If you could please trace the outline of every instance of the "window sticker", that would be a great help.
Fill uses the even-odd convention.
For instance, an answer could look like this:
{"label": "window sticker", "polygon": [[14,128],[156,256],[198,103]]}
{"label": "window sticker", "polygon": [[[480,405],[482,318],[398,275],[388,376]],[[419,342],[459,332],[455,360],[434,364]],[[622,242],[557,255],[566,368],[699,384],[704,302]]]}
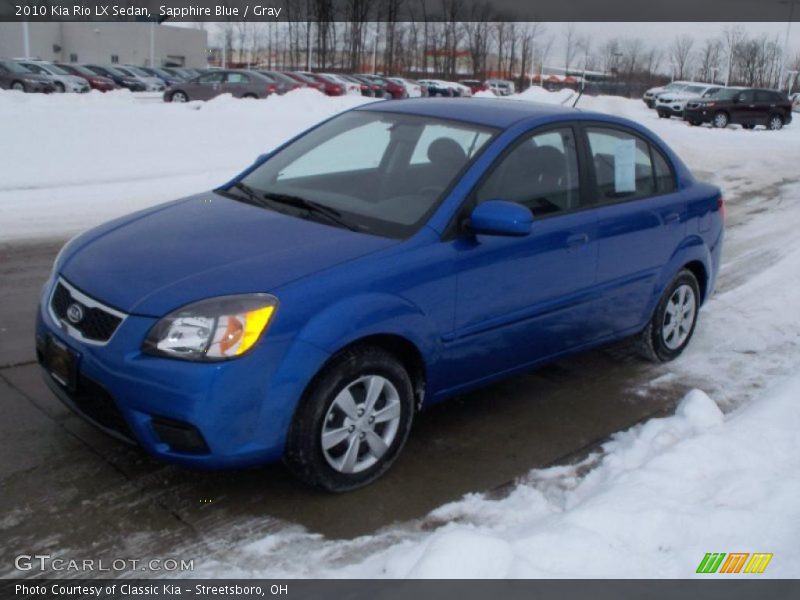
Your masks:
{"label": "window sticker", "polygon": [[614,175],[615,193],[628,193],[636,191],[635,168],[635,157],[636,143],[634,139],[618,140],[615,145],[614,152],[615,161],[614,163],[615,171]]}

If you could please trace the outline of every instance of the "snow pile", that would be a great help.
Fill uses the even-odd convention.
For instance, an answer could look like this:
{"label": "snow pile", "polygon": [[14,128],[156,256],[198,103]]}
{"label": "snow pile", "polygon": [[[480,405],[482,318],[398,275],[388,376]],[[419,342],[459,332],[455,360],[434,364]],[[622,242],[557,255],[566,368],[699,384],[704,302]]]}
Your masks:
{"label": "snow pile", "polygon": [[[692,577],[705,552],[771,552],[775,555],[765,574],[772,577],[795,577],[800,556],[800,454],[798,448],[800,378],[794,378],[726,419],[712,399],[697,389],[686,395],[673,416],[653,420],[617,435],[603,447],[603,457],[593,456],[580,465],[533,472],[503,500],[491,500],[477,494],[444,506],[430,515],[428,521],[446,523],[432,533],[417,533],[396,544],[351,563],[352,558],[377,541],[371,537],[349,542],[319,542],[302,549],[306,560],[287,559],[287,546],[311,542],[311,536],[272,537],[268,546],[259,543],[239,549],[222,561],[202,563],[193,576],[211,575],[276,577],[280,576],[425,578],[636,577]],[[577,474],[594,466],[584,478]]]}
{"label": "snow pile", "polygon": [[576,94],[573,90],[566,88],[556,91],[551,91],[539,86],[532,86],[527,89],[519,93],[505,98],[516,100],[562,104],[566,104],[573,100]]}
{"label": "snow pile", "polygon": [[205,103],[171,104],[144,101],[129,92],[47,95],[0,91],[0,111],[4,124],[3,151],[0,163],[0,239],[68,235],[132,211],[211,188],[225,182],[259,156],[321,120],[370,100],[352,96],[329,98],[314,90],[303,89],[261,100],[239,100],[225,94]]}

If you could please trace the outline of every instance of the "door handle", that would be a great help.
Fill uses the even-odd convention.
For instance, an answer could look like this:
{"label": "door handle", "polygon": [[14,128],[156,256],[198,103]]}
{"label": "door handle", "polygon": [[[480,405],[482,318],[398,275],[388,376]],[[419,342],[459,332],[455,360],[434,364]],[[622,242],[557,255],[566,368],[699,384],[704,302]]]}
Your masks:
{"label": "door handle", "polygon": [[576,248],[587,244],[589,240],[589,236],[585,233],[581,233],[577,234],[574,234],[567,237],[566,243],[569,248]]}
{"label": "door handle", "polygon": [[678,222],[680,219],[680,214],[678,213],[670,213],[664,217],[664,223],[666,224],[670,224]]}

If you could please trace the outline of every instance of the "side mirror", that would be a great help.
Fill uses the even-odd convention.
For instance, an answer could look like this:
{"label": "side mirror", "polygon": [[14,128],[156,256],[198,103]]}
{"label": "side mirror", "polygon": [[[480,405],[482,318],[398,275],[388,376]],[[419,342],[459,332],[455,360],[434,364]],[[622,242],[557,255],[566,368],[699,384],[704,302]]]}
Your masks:
{"label": "side mirror", "polygon": [[499,236],[525,236],[530,233],[533,220],[533,215],[528,208],[520,204],[504,200],[488,200],[477,205],[470,216],[469,228],[475,233]]}

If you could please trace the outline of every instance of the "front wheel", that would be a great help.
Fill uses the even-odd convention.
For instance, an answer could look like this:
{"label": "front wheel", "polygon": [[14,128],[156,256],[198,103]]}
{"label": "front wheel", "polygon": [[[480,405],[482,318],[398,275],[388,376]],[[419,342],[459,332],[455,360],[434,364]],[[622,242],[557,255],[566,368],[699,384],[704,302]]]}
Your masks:
{"label": "front wheel", "polygon": [[297,408],[288,436],[284,460],[289,469],[305,483],[332,492],[349,491],[367,485],[377,479],[391,467],[405,443],[412,423],[414,408],[414,393],[410,377],[404,367],[393,355],[379,347],[362,346],[345,351],[331,361],[313,381]]}
{"label": "front wheel", "polygon": [[768,125],[768,130],[780,130],[783,126],[783,118],[779,115],[773,115],[769,118]]}
{"label": "front wheel", "polygon": [[185,103],[189,100],[188,96],[185,92],[181,91],[176,91],[172,93],[170,98],[171,102],[181,103]]}
{"label": "front wheel", "polygon": [[25,92],[25,87],[23,83],[21,82],[13,82],[11,86],[11,89],[16,91]]}
{"label": "front wheel", "polygon": [[689,343],[695,329],[700,303],[699,285],[695,276],[690,270],[684,268],[675,278],[666,289],[654,312],[650,322],[641,335],[640,346],[644,357],[655,362],[666,362],[674,359],[680,355]]}

